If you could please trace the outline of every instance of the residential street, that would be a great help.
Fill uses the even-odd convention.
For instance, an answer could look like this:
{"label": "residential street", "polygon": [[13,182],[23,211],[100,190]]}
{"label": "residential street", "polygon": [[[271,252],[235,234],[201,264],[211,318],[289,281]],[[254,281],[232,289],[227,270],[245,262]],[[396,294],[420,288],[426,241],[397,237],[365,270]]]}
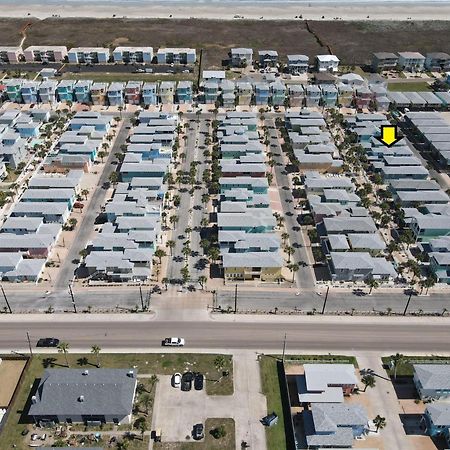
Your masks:
{"label": "residential street", "polygon": [[[285,168],[286,164],[280,144],[274,118],[265,118],[266,125],[273,128],[269,128],[271,147],[271,151],[274,155],[273,159],[276,163],[274,167],[275,173],[275,177],[283,209],[284,222],[288,233],[291,246],[296,250],[292,257],[293,261],[299,264],[299,269],[295,275],[297,286],[304,289],[313,288],[315,284],[313,271],[305,243],[303,234],[298,221],[298,214],[294,207],[294,199],[291,188],[289,179]],[[276,147],[271,146],[275,143]]]}
{"label": "residential street", "polygon": [[54,291],[66,290],[74,277],[74,273],[78,265],[72,261],[80,259],[79,252],[86,247],[89,239],[94,230],[94,222],[105,202],[107,190],[102,187],[104,183],[108,181],[110,174],[115,170],[117,166],[112,164],[115,159],[114,154],[120,151],[120,147],[124,144],[128,135],[128,130],[127,128],[130,124],[130,119],[125,117],[118,129],[115,141],[110,151],[97,185],[94,191],[88,207],[84,213],[83,219],[77,227],[77,231],[71,247],[67,256],[62,263],[56,280],[54,286]]}

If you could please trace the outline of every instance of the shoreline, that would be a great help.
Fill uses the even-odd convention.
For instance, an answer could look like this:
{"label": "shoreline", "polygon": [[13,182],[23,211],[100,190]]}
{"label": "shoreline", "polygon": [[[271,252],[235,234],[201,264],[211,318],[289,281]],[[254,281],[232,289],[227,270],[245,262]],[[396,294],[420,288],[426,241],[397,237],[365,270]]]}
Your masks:
{"label": "shoreline", "polygon": [[431,20],[450,21],[450,2],[392,2],[384,1],[377,3],[360,2],[354,3],[335,3],[331,2],[307,3],[279,2],[275,3],[259,2],[249,2],[239,3],[235,2],[207,3],[141,3],[137,2],[119,3],[102,3],[94,5],[82,2],[68,2],[64,4],[44,3],[24,3],[18,4],[12,1],[0,2],[1,7],[0,18],[35,18],[39,19],[54,18],[92,18],[143,19],[147,18],[168,19],[202,19],[240,21],[244,19],[251,20],[308,20],[377,21],[402,21],[415,20],[426,21]]}

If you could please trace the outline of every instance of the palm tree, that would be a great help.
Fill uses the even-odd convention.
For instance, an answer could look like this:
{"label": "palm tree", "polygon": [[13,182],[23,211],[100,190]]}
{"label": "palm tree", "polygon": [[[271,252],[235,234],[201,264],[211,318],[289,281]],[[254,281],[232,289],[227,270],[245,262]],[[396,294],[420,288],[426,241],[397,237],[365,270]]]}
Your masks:
{"label": "palm tree", "polygon": [[91,353],[95,355],[96,359],[96,365],[98,369],[100,366],[100,361],[99,356],[101,349],[101,347],[97,345],[93,345],[91,349]]}
{"label": "palm tree", "polygon": [[295,263],[292,263],[287,266],[290,271],[291,269],[292,275],[292,283],[294,283],[295,279],[295,274],[299,269],[299,264]]}
{"label": "palm tree", "polygon": [[397,375],[397,371],[399,366],[403,364],[405,362],[405,358],[403,354],[397,353],[391,357],[391,361],[393,365],[394,369],[394,380],[396,379]]}
{"label": "palm tree", "polygon": [[204,289],[204,287],[207,282],[207,280],[208,280],[206,276],[202,275],[198,277],[198,281],[200,284],[203,291]]}
{"label": "palm tree", "polygon": [[174,240],[169,240],[166,242],[166,246],[170,249],[170,254],[172,257],[173,252],[173,248],[174,248],[176,244]]}
{"label": "palm tree", "polygon": [[383,417],[379,415],[378,415],[374,418],[373,422],[376,427],[376,432],[377,432],[381,429],[385,428],[386,424],[386,419]]}
{"label": "palm tree", "polygon": [[158,258],[159,259],[159,263],[161,266],[162,261],[162,257],[165,257],[167,255],[165,251],[159,248],[154,252],[154,256]]}
{"label": "palm tree", "polygon": [[69,344],[63,341],[59,343],[57,349],[58,347],[58,353],[63,353],[65,358],[66,366],[70,368],[67,356],[69,349]]}
{"label": "palm tree", "polygon": [[290,236],[289,235],[287,232],[283,232],[281,235],[283,241],[283,245],[286,245],[286,243]]}
{"label": "palm tree", "polygon": [[105,156],[106,156],[106,152],[101,150],[101,151],[98,152],[98,156],[101,160],[102,164]]}
{"label": "palm tree", "polygon": [[218,259],[220,255],[220,250],[215,247],[210,247],[208,250],[208,255],[211,261],[212,262],[216,262]]}
{"label": "palm tree", "polygon": [[289,246],[288,245],[285,249],[285,250],[288,255],[288,263],[292,262],[291,261],[291,254],[292,256],[295,252],[295,249],[293,247]]}
{"label": "palm tree", "polygon": [[169,222],[175,226],[176,224],[179,220],[178,216],[174,215],[169,218]]}
{"label": "palm tree", "polygon": [[371,374],[367,374],[363,376],[361,380],[365,387],[364,388],[363,392],[367,392],[366,391],[368,387],[372,388],[375,387],[376,382],[375,377]]}
{"label": "palm tree", "polygon": [[87,199],[87,197],[89,193],[89,190],[87,189],[83,189],[81,192],[81,196],[82,194],[85,198],[86,201]]}
{"label": "palm tree", "polygon": [[186,260],[187,260],[191,253],[191,250],[189,246],[184,246],[182,249],[182,254],[185,256]]}
{"label": "palm tree", "polygon": [[379,283],[375,280],[371,278],[372,279],[365,280],[365,284],[370,287],[369,294],[370,296],[371,294],[373,289],[375,289],[379,287]]}
{"label": "palm tree", "polygon": [[118,172],[113,171],[109,176],[109,181],[115,186],[119,181],[120,177],[118,173]]}
{"label": "palm tree", "polygon": [[434,277],[428,277],[423,280],[419,281],[421,282],[419,283],[422,289],[422,291],[425,287],[426,289],[425,295],[429,294],[428,293],[429,288],[433,287],[435,285],[436,281]]}

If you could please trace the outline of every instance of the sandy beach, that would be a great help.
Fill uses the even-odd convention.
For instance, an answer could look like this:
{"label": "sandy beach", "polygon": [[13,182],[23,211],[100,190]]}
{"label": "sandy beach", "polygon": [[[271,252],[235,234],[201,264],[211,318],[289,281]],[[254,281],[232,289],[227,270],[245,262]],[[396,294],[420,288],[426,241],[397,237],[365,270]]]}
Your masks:
{"label": "sandy beach", "polygon": [[67,18],[74,17],[111,18],[194,18],[232,20],[236,21],[244,19],[273,20],[291,20],[295,19],[322,20],[369,20],[373,21],[384,20],[450,20],[450,2],[377,2],[319,3],[248,2],[192,3],[187,2],[173,3],[106,2],[93,4],[89,2],[53,2],[49,3],[32,1],[21,3],[8,1],[0,1],[0,17],[12,17],[16,18],[35,17],[41,19],[58,16]]}

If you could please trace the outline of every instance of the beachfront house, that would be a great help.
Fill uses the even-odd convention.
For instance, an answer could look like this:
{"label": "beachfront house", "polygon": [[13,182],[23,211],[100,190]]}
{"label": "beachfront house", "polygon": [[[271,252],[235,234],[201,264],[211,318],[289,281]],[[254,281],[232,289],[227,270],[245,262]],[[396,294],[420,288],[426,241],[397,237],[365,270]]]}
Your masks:
{"label": "beachfront house", "polygon": [[129,47],[121,46],[115,48],[113,52],[113,56],[114,62],[131,63],[151,63],[153,59],[153,47]]}
{"label": "beachfront house", "polygon": [[196,50],[191,48],[160,48],[157,52],[157,60],[158,64],[194,64],[196,61]]}
{"label": "beachfront house", "polygon": [[108,83],[100,82],[94,82],[91,87],[91,93],[92,103],[95,105],[104,105],[106,104],[107,94]]}
{"label": "beachfront house", "polygon": [[21,47],[8,46],[6,47],[0,47],[0,62],[5,63],[16,63],[20,61],[23,56]]}
{"label": "beachfront house", "polygon": [[376,72],[386,70],[392,70],[396,69],[398,65],[399,57],[395,53],[387,52],[377,52],[373,53],[372,60],[372,69]]}
{"label": "beachfront house", "polygon": [[278,52],[274,50],[261,50],[259,51],[258,52],[258,58],[259,66],[263,68],[268,67],[274,67],[277,65],[278,61]]}
{"label": "beachfront house", "polygon": [[183,81],[179,81],[176,88],[176,102],[180,104],[187,104],[192,103],[193,89],[193,85],[192,81],[184,80]]}
{"label": "beachfront house", "polygon": [[450,57],[447,53],[441,52],[435,52],[431,53],[426,53],[425,66],[427,70],[440,72],[445,71],[450,69]]}
{"label": "beachfront house", "polygon": [[446,364],[413,364],[414,375],[413,380],[420,398],[424,400],[435,399],[442,399],[450,397],[450,365]]}
{"label": "beachfront house", "polygon": [[399,52],[398,55],[399,57],[398,64],[401,70],[413,72],[423,71],[426,58],[421,54],[417,52]]}
{"label": "beachfront house", "polygon": [[231,65],[234,67],[245,67],[248,65],[252,65],[253,54],[253,50],[250,48],[232,48],[230,53],[231,59]]}
{"label": "beachfront house", "polygon": [[68,57],[69,63],[80,64],[106,63],[108,62],[110,57],[110,53],[108,48],[94,47],[78,47],[70,49],[68,53]]}
{"label": "beachfront house", "polygon": [[91,101],[91,88],[93,83],[92,80],[78,80],[75,85],[74,88],[74,94],[77,101],[76,102],[89,104]]}
{"label": "beachfront house", "polygon": [[128,81],[125,87],[125,99],[126,103],[134,105],[139,105],[141,102],[141,98],[142,82],[140,81]]}
{"label": "beachfront house", "polygon": [[23,51],[26,62],[62,62],[66,61],[68,54],[66,46],[29,46]]}
{"label": "beachfront house", "polygon": [[109,85],[109,86],[107,90],[107,94],[109,105],[114,106],[123,106],[124,104],[124,83],[120,82],[114,82]]}
{"label": "beachfront house", "polygon": [[337,72],[338,70],[339,63],[340,61],[338,57],[334,55],[317,55],[316,58],[316,68],[318,72]]}
{"label": "beachfront house", "polygon": [[57,87],[57,95],[59,99],[59,101],[63,102],[69,102],[67,101],[73,102],[74,98],[74,87],[77,81],[73,80],[63,80],[61,81],[60,81]]}
{"label": "beachfront house", "polygon": [[309,57],[305,55],[295,54],[293,55],[287,55],[288,65],[287,63],[289,73],[296,75],[302,74],[307,72],[309,67]]}
{"label": "beachfront house", "polygon": [[48,80],[41,82],[38,89],[40,99],[42,103],[54,103],[56,100],[56,95],[57,81],[53,80]]}
{"label": "beachfront house", "polygon": [[159,85],[158,94],[161,103],[164,104],[169,104],[174,103],[175,87],[175,82],[171,81],[161,81]]}

